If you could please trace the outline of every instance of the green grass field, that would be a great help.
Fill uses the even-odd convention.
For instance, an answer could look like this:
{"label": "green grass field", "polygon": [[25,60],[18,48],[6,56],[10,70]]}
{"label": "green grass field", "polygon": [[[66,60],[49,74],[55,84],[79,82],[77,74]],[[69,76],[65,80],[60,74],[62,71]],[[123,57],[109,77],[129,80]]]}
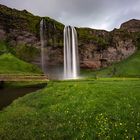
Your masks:
{"label": "green grass field", "polygon": [[137,52],[125,60],[121,61],[123,62],[115,63],[111,66],[97,71],[89,70],[84,70],[80,73],[84,76],[89,77],[140,77],[140,50],[137,51]]}
{"label": "green grass field", "polygon": [[[140,65],[140,51],[137,51],[136,54],[121,62],[99,71],[83,70],[82,74],[84,78],[72,81],[50,81],[47,87],[18,99],[14,101],[11,105],[0,112],[0,140],[128,140],[139,140],[140,138]],[[3,49],[1,53],[5,52],[5,54],[0,55],[0,74],[41,74],[41,70],[35,66],[25,62],[5,51],[5,46],[0,45]],[[40,84],[33,81],[26,83],[27,82],[9,83],[4,84],[8,87],[17,87],[35,85]],[[44,85],[45,83],[39,83]]]}
{"label": "green grass field", "polygon": [[13,55],[9,53],[5,53],[5,54],[0,55],[0,74],[40,74],[42,73],[40,69],[38,67],[23,61],[17,58]]}
{"label": "green grass field", "polygon": [[62,139],[70,140],[77,139],[81,140],[85,139],[90,140],[105,140],[103,139],[112,140],[139,139],[140,137],[140,79],[111,79],[89,80],[78,81],[74,81],[50,82],[47,88],[45,88],[35,93],[30,94],[23,97],[17,100],[10,106],[4,110],[0,112],[0,139],[9,140],[29,139],[52,140],[64,140]]}

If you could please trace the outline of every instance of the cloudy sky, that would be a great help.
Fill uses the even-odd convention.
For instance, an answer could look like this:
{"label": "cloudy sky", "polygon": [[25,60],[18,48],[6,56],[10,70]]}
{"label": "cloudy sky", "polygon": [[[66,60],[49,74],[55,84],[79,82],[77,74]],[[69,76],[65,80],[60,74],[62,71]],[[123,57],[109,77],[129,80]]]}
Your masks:
{"label": "cloudy sky", "polygon": [[121,25],[120,24],[128,20],[133,18],[138,19],[140,19],[140,0],[0,0],[0,4],[3,4],[8,6],[14,8],[21,10],[25,9],[32,13],[36,15],[43,16],[48,16],[59,21],[63,23],[63,24],[76,26],[81,27],[89,27],[97,29],[101,29],[112,30],[113,28],[117,28]]}

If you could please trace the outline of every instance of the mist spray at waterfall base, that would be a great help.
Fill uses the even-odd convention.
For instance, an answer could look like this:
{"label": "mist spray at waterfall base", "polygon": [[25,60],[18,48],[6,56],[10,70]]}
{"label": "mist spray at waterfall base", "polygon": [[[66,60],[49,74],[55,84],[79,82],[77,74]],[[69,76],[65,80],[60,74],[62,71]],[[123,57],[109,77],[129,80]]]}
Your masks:
{"label": "mist spray at waterfall base", "polygon": [[74,27],[69,26],[65,26],[64,31],[64,79],[77,79],[79,75],[79,61],[78,50],[78,46],[77,33]]}

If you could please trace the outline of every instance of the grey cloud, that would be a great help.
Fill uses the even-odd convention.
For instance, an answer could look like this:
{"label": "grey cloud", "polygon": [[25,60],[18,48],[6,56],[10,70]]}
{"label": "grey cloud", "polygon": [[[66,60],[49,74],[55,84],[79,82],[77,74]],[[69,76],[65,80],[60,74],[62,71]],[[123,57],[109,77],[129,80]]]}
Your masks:
{"label": "grey cloud", "polygon": [[80,26],[96,28],[102,29],[111,30],[116,27],[118,28],[122,22],[134,18],[140,19],[140,0],[26,0],[22,1],[16,0],[0,0],[0,3],[12,7],[19,9],[26,9],[31,12],[37,15],[44,16],[48,16],[53,18],[65,24],[68,24],[80,27]]}

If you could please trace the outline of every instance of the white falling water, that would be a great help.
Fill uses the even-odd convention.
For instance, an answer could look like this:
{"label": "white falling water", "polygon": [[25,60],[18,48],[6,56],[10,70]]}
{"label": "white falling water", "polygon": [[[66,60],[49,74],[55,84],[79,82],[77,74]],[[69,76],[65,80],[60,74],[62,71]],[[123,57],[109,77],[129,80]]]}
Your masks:
{"label": "white falling water", "polygon": [[69,26],[65,26],[64,31],[64,78],[69,79],[74,79],[78,78],[79,72],[79,61],[78,50],[78,46],[77,33],[74,27]]}
{"label": "white falling water", "polygon": [[43,72],[45,72],[45,55],[44,48],[46,43],[45,42],[46,38],[45,40],[45,34],[46,24],[44,19],[42,19],[40,23],[40,34],[41,48],[41,63]]}

